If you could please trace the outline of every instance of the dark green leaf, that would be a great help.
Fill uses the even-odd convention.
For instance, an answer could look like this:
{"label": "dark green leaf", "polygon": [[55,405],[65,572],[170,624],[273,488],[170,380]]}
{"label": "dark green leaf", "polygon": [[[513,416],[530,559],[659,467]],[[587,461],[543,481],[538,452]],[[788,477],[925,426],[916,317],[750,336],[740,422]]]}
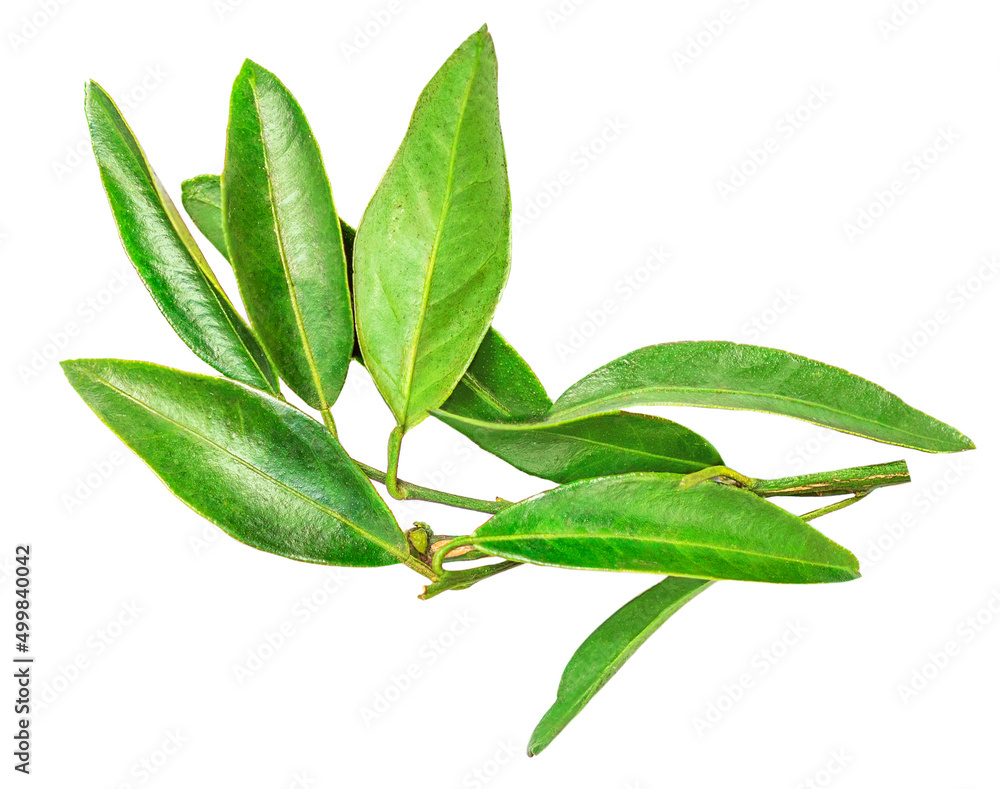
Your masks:
{"label": "dark green leaf", "polygon": [[555,702],[545,714],[533,732],[527,750],[529,756],[536,755],[546,748],[554,739],[648,638],[669,618],[684,605],[713,583],[707,580],[669,577],[633,599],[609,617],[588,637],[571,658],[562,676]]}
{"label": "dark green leaf", "polygon": [[810,527],[806,522],[746,490],[709,481],[685,488],[682,474],[636,473],[578,481],[543,493],[502,510],[473,533],[472,545],[484,552],[511,560],[571,568],[644,572],[721,580],[726,579],[780,583],[813,583],[846,581],[859,577],[858,561],[852,554]]}
{"label": "dark green leaf", "polygon": [[62,362],[63,368],[71,384],[101,419],[140,456],[180,499],[238,540],[259,549],[301,561],[352,566],[377,566],[398,563],[408,555],[405,538],[382,499],[335,439],[322,426],[285,402],[229,381],[177,371],[144,362],[94,359]]}
{"label": "dark green leaf", "polygon": [[495,329],[490,328],[470,365],[446,402],[441,406],[441,410],[453,416],[486,421],[507,422],[530,421],[543,418],[553,405],[541,383],[528,365]]}
{"label": "dark green leaf", "polygon": [[552,413],[565,417],[599,413],[632,406],[655,405],[683,405],[752,410],[789,416],[886,443],[933,452],[950,452],[975,448],[971,440],[953,428],[913,408],[883,388],[843,370],[782,350],[715,341],[711,342],[679,342],[646,347],[620,357],[578,381],[557,400]]}
{"label": "dark green leaf", "polygon": [[524,472],[560,483],[565,483],[586,478],[640,471],[669,472],[683,474],[723,463],[721,456],[707,440],[685,427],[665,419],[633,413],[619,412],[561,420],[551,420],[533,423],[498,423],[459,417],[440,411],[433,411],[436,417],[468,437],[478,445]]}
{"label": "dark green leaf", "polygon": [[213,175],[202,175],[182,182],[182,204],[195,225],[210,242],[228,261],[229,256],[222,224],[222,202],[220,177]]}
{"label": "dark green leaf", "polygon": [[160,310],[180,337],[199,357],[226,376],[274,393],[278,393],[278,383],[266,355],[255,337],[226,296],[172,202],[156,176],[131,130],[108,94],[97,83],[89,82],[86,89],[86,111],[96,160],[124,248]]}
{"label": "dark green leaf", "polygon": [[420,96],[403,141],[362,218],[355,243],[354,276],[358,335],[366,366],[400,426],[407,431],[446,400],[472,360],[488,328],[510,267],[510,197],[497,103],[497,64],[492,40],[484,27],[459,47],[436,74]]}
{"label": "dark green leaf", "polygon": [[247,60],[232,89],[225,167],[222,179],[223,220],[229,254],[251,322],[261,337],[281,375],[302,399],[315,408],[326,409],[336,400],[346,377],[354,341],[346,258],[340,227],[320,153],[300,106],[273,74]]}

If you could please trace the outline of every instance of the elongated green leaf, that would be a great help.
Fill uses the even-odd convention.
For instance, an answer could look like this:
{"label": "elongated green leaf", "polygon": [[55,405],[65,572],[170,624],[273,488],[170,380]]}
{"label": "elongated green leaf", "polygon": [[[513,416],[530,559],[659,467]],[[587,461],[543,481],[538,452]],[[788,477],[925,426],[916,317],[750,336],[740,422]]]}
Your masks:
{"label": "elongated green leaf", "polygon": [[561,678],[556,701],[545,714],[532,733],[527,750],[529,757],[542,752],[648,638],[673,614],[713,583],[709,580],[668,577],[632,600],[609,617],[588,637],[571,658]]}
{"label": "elongated green leaf", "polygon": [[723,463],[721,456],[709,442],[684,426],[667,420],[640,414],[621,412],[531,423],[497,423],[459,417],[440,411],[433,411],[436,417],[468,437],[478,445],[524,472],[560,483],[566,483],[586,478],[640,471],[668,472],[682,474]]}
{"label": "elongated green leaf", "polygon": [[382,499],[337,442],[322,426],[285,402],[232,382],[178,371],[143,362],[95,359],[62,362],[63,368],[71,384],[94,411],[186,504],[240,541],[264,551],[307,562],[355,566],[378,566],[396,563],[408,555],[405,538]]}
{"label": "elongated green leaf", "polygon": [[[182,200],[186,209],[197,227],[218,249],[228,261],[229,255],[223,230],[221,196],[221,176],[206,174],[182,182]],[[340,218],[340,225],[346,260],[348,285],[352,282],[353,247],[356,231]],[[355,336],[352,357],[361,362],[360,347]]]}
{"label": "elongated green leaf", "polygon": [[680,485],[683,475],[659,473],[636,473],[579,481],[542,493],[503,510],[474,532],[471,544],[486,553],[517,561],[571,568],[644,572],[720,580],[726,579],[780,583],[815,583],[846,581],[859,577],[858,561],[852,554],[809,526],[806,522],[746,490],[712,482],[686,487]]}
{"label": "elongated green leaf", "polygon": [[510,262],[511,205],[497,101],[497,64],[492,40],[484,27],[460,46],[435,75],[420,96],[403,141],[362,218],[355,245],[354,288],[357,307],[357,331],[366,366],[402,429],[411,428],[446,400],[472,360],[488,328],[508,274]]}
{"label": "elongated green leaf", "polygon": [[953,428],[913,408],[880,386],[835,367],[781,350],[723,342],[679,342],[646,347],[620,357],[579,380],[556,401],[553,412],[562,417],[599,413],[632,406],[651,405],[686,405],[759,411],[789,416],[881,442],[932,452],[951,452],[975,448],[972,441]]}
{"label": "elongated green leaf", "polygon": [[222,202],[220,177],[213,175],[202,175],[182,182],[182,204],[195,225],[217,250],[228,260],[229,256],[222,224]]}
{"label": "elongated green leaf", "polygon": [[138,273],[160,310],[183,341],[202,359],[224,375],[257,388],[278,393],[277,379],[260,344],[226,296],[172,202],[153,171],[138,142],[111,98],[99,85],[91,81],[86,88],[85,106],[96,160],[123,245]]}
{"label": "elongated green leaf", "polygon": [[247,60],[233,85],[222,187],[223,222],[229,254],[251,322],[261,337],[281,375],[302,399],[315,408],[325,409],[334,403],[343,385],[354,344],[353,322],[347,275],[347,262],[340,226],[320,152],[298,103],[274,75]]}
{"label": "elongated green leaf", "polygon": [[551,408],[552,404],[541,383],[528,365],[492,326],[487,332],[471,364],[441,409],[452,417],[463,417],[476,420],[507,422],[531,421],[543,418]]}

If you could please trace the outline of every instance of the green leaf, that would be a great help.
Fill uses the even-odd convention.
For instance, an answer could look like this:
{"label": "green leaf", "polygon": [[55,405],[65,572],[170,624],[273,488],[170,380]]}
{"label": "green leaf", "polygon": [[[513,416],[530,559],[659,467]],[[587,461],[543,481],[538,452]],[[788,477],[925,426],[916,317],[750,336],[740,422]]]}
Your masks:
{"label": "green leaf", "polygon": [[552,420],[533,423],[498,423],[459,417],[440,411],[433,411],[436,417],[468,437],[478,445],[524,472],[560,483],[566,483],[586,478],[640,471],[665,472],[683,474],[723,463],[721,456],[707,440],[685,427],[665,419],[633,413],[619,412],[561,420]]}
{"label": "green leaf", "polygon": [[746,490],[709,481],[685,488],[682,475],[659,473],[637,473],[578,481],[543,493],[502,510],[473,533],[471,544],[484,552],[510,560],[570,568],[643,572],[720,580],[725,579],[779,583],[817,583],[847,581],[859,577],[858,561],[849,551],[826,538],[801,519]]}
{"label": "green leaf", "polygon": [[881,442],[932,452],[951,452],[975,448],[972,441],[953,428],[913,408],[885,389],[836,367],[780,350],[721,341],[668,343],[641,348],[611,362],[588,375],[569,388],[556,402],[552,413],[565,417],[599,413],[633,406],[656,405],[684,405],[759,411],[793,417]]}
{"label": "green leaf", "polygon": [[222,224],[221,177],[214,175],[201,175],[182,182],[182,204],[197,228],[228,261],[229,255]]}
{"label": "green leaf", "polygon": [[340,226],[320,152],[299,105],[274,74],[247,60],[233,85],[222,187],[223,221],[229,253],[250,318],[283,379],[308,404],[323,411],[335,402],[345,380],[354,342],[346,257]]}
{"label": "green leaf", "polygon": [[441,406],[441,410],[452,416],[487,421],[507,422],[530,421],[543,418],[553,406],[541,383],[528,365],[492,326],[487,332],[472,362],[446,402]]}
{"label": "green leaf", "polygon": [[442,407],[431,414],[474,441],[479,446],[524,472],[560,483],[592,477],[639,471],[686,473],[724,462],[712,445],[691,430],[665,419],[621,412],[564,420],[545,420],[552,404],[531,368],[497,332],[491,328],[462,380]]}
{"label": "green leaf", "polygon": [[67,378],[88,405],[140,457],[182,501],[240,541],[264,551],[306,562],[354,566],[380,566],[404,561],[408,554],[404,535],[369,481],[325,428],[285,402],[230,381],[187,373],[143,362],[91,359],[62,362]]}
{"label": "green leaf", "polygon": [[[205,175],[197,176],[182,183],[182,198],[185,208],[200,231],[214,244],[228,261],[229,257],[223,230],[221,196],[221,177],[217,175]],[[352,280],[353,249],[356,230],[341,219],[339,219],[347,266],[347,276],[349,288]],[[359,346],[355,335],[352,357],[362,362]]]}
{"label": "green leaf", "polygon": [[96,160],[124,248],[159,309],[180,337],[200,358],[226,376],[272,393],[278,393],[277,379],[262,347],[225,294],[114,102],[100,86],[91,81],[86,87],[85,106]]}
{"label": "green leaf", "polygon": [[527,750],[529,757],[541,753],[648,638],[679,609],[711,585],[709,580],[668,577],[626,604],[608,618],[588,637],[571,658],[561,678],[556,701],[545,714],[532,733]]}
{"label": "green leaf", "polygon": [[487,331],[510,268],[511,206],[497,100],[497,64],[492,40],[484,27],[460,46],[426,86],[417,103],[406,135],[360,222],[355,248],[354,281],[359,341],[368,371],[404,432],[444,402],[470,364]]}

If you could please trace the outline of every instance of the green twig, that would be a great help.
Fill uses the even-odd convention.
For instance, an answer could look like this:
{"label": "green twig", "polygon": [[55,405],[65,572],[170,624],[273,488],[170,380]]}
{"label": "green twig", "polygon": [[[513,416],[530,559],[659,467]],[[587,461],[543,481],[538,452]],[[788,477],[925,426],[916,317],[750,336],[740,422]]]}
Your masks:
{"label": "green twig", "polygon": [[908,483],[910,478],[905,460],[893,462],[770,480],[755,480],[749,489],[764,497],[779,496],[823,496],[849,494],[860,495],[880,487]]}
{"label": "green twig", "polygon": [[480,581],[506,571],[522,565],[520,562],[505,560],[500,563],[458,571],[445,571],[438,580],[426,586],[423,593],[419,595],[419,599],[429,599],[445,591],[466,589]]}
{"label": "green twig", "polygon": [[822,516],[846,507],[859,501],[868,495],[870,491],[857,494],[836,503],[810,511],[800,516],[802,520],[809,521]]}
{"label": "green twig", "polygon": [[747,477],[725,466],[712,466],[687,475],[680,483],[680,487],[689,488],[710,480],[743,488],[763,497],[782,496],[825,496],[851,494],[859,496],[877,488],[910,482],[910,478],[905,460],[893,462],[770,480]]}
{"label": "green twig", "polygon": [[[491,501],[467,497],[435,490],[396,478],[395,482],[397,489],[405,492],[405,499],[422,500],[490,514],[495,514],[510,505],[510,501]],[[364,473],[371,479],[382,484],[387,484],[387,473],[360,462],[355,461]]]}

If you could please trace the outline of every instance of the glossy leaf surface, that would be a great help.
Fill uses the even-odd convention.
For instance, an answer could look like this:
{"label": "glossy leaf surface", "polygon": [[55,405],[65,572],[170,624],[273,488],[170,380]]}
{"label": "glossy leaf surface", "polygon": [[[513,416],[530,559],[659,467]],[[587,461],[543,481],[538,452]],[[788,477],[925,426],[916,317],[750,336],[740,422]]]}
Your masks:
{"label": "glossy leaf surface", "polygon": [[95,157],[124,248],[157,306],[180,337],[200,358],[226,376],[272,393],[278,392],[277,379],[262,347],[223,291],[174,205],[156,176],[131,130],[108,94],[93,81],[87,84],[85,104]]}
{"label": "glossy leaf surface", "polygon": [[225,167],[222,179],[223,222],[229,253],[250,318],[282,377],[302,399],[315,408],[325,409],[335,401],[344,383],[354,343],[353,322],[347,276],[347,262],[338,219],[318,146],[297,102],[273,74],[248,60],[234,82],[231,99]]}
{"label": "glossy leaf surface", "polygon": [[[215,245],[215,238],[221,238],[222,247],[216,246],[228,261],[229,257],[225,242],[222,221],[221,190],[221,176],[206,174],[184,181],[182,185],[183,193],[182,197],[185,207],[198,229]],[[347,266],[347,275],[349,287],[352,280],[352,266],[354,241],[356,230],[340,218],[340,225]],[[361,362],[360,348],[355,336],[352,356]]]}
{"label": "glossy leaf surface", "polygon": [[634,406],[653,405],[686,405],[759,411],[793,417],[881,442],[933,452],[959,451],[974,448],[972,441],[953,428],[913,408],[883,388],[839,368],[781,350],[724,342],[682,342],[650,346],[631,352],[594,371],[569,388],[556,402],[553,411],[561,416],[579,416]]}
{"label": "glossy leaf surface", "polygon": [[202,175],[182,182],[182,204],[195,225],[217,250],[228,260],[229,256],[222,224],[221,177],[213,175]]}
{"label": "glossy leaf surface", "polygon": [[683,606],[711,585],[711,581],[700,579],[668,577],[632,600],[609,617],[588,637],[571,658],[561,678],[556,701],[543,717],[532,734],[527,751],[529,756],[536,755],[546,748],[554,739],[648,638],[669,618]]}
{"label": "glossy leaf surface", "polygon": [[798,517],[743,489],[711,482],[683,488],[680,474],[637,473],[579,481],[548,491],[504,509],[480,527],[472,536],[472,544],[484,552],[510,560],[580,569],[645,572],[721,580],[725,579],[782,583],[816,583],[846,581],[859,577],[858,561],[849,551],[826,538]]}
{"label": "glossy leaf surface", "polygon": [[373,486],[324,427],[283,401],[230,381],[187,373],[143,362],[94,359],[62,362],[69,381],[89,406],[161,479],[186,504],[242,542],[265,551],[301,561],[352,566],[378,566],[396,563],[408,554],[405,537]]}
{"label": "glossy leaf surface", "polygon": [[503,423],[469,419],[435,411],[435,416],[468,437],[478,445],[524,472],[560,483],[566,483],[586,478],[640,471],[666,472],[683,474],[723,463],[721,456],[707,440],[685,427],[665,419],[626,412],[616,412],[563,420],[550,420],[533,423]]}
{"label": "glossy leaf surface", "polygon": [[553,405],[541,383],[530,367],[494,328],[489,328],[472,362],[446,402],[440,408],[450,416],[496,422],[516,422],[542,419]]}
{"label": "glossy leaf surface", "polygon": [[354,288],[357,310],[357,332],[366,366],[400,426],[408,430],[445,401],[472,360],[488,328],[508,274],[510,262],[511,205],[497,101],[497,64],[492,40],[484,27],[460,46],[433,77],[420,96],[404,139],[359,224],[354,256]]}

